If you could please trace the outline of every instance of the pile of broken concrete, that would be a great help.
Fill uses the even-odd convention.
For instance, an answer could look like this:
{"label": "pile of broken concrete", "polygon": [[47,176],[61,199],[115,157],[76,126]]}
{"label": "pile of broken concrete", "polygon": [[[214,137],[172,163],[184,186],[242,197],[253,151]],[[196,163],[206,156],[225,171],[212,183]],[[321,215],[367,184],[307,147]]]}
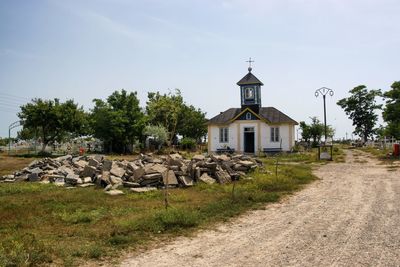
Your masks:
{"label": "pile of broken concrete", "polygon": [[15,182],[24,181],[50,183],[68,188],[93,186],[97,185],[103,187],[108,194],[115,195],[124,193],[117,188],[126,187],[135,192],[144,192],[154,190],[161,187],[184,187],[193,186],[197,181],[209,184],[218,183],[222,184],[229,183],[242,177],[262,164],[258,159],[243,155],[212,155],[208,156],[200,155],[193,156],[191,160],[184,159],[179,153],[164,156],[156,157],[151,154],[140,155],[137,159],[132,161],[107,159],[102,155],[92,155],[75,157],[68,155],[56,158],[45,158],[34,161],[25,168],[10,175],[0,177],[0,182]]}

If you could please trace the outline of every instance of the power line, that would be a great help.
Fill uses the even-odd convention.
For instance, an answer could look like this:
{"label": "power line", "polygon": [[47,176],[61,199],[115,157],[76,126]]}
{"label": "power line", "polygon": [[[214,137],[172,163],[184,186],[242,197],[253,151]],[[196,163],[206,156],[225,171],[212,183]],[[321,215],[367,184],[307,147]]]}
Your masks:
{"label": "power line", "polygon": [[9,103],[5,102],[2,102],[0,99],[0,106],[6,106],[14,108],[18,108],[22,105]]}
{"label": "power line", "polygon": [[14,102],[6,100],[0,99],[0,104],[2,103],[10,105],[18,106],[18,107],[26,104],[27,103],[22,103]]}
{"label": "power line", "polygon": [[24,104],[28,102],[24,100],[18,100],[14,99],[1,96],[0,97],[0,101],[10,102],[20,104]]}
{"label": "power line", "polygon": [[18,96],[6,93],[0,93],[0,94],[1,97],[5,97],[17,99],[25,100],[30,101],[30,99],[25,97]]}
{"label": "power line", "polygon": [[0,106],[0,111],[3,112],[11,113],[16,114],[20,111],[18,111],[9,109],[1,107]]}
{"label": "power line", "polygon": [[11,112],[20,112],[20,110],[8,107],[4,106],[0,106],[1,109],[10,111]]}
{"label": "power line", "polygon": [[0,107],[11,109],[15,110],[19,110],[22,108],[19,106],[13,105],[2,103],[0,103]]}

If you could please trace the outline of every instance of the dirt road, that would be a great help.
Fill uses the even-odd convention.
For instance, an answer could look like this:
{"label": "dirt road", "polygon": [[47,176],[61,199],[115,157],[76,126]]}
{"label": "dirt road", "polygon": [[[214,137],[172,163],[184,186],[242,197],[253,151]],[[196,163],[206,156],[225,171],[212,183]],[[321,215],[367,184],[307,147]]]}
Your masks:
{"label": "dirt road", "polygon": [[173,266],[177,267],[190,266],[400,266],[400,168],[389,168],[364,154],[356,151],[347,151],[346,163],[332,163],[322,167],[314,173],[322,179],[316,182],[280,203],[268,205],[266,209],[250,212],[229,223],[218,226],[216,230],[201,231],[197,236],[191,238],[185,237],[179,238],[169,244],[123,261],[122,266]]}

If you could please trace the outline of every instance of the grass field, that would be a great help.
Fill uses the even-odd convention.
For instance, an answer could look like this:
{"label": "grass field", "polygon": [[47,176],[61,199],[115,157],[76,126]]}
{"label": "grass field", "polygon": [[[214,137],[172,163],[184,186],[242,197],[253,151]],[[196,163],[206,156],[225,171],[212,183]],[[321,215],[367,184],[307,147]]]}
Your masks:
{"label": "grass field", "polygon": [[[245,211],[262,207],[265,203],[274,202],[284,195],[289,194],[315,179],[311,172],[312,155],[304,154],[300,156],[288,155],[280,155],[280,159],[287,164],[278,165],[278,177],[275,176],[274,158],[263,158],[267,168],[249,174],[254,179],[238,181],[232,196],[232,185],[208,185],[200,184],[191,188],[169,190],[171,207],[166,210],[163,205],[163,191],[150,192],[145,194],[135,194],[127,192],[122,196],[108,196],[99,188],[78,188],[69,190],[51,185],[35,183],[0,184],[0,257],[0,266],[39,265],[49,263],[58,265],[73,266],[88,260],[109,260],[119,255],[121,250],[142,248],[154,240],[163,239],[178,235],[191,233],[195,229],[209,226],[216,222],[224,221]],[[1,166],[2,174],[23,167],[32,159],[5,159],[8,164]]]}
{"label": "grass field", "polygon": [[32,158],[14,157],[10,157],[5,153],[0,153],[0,176],[6,175],[11,173],[16,170],[19,170],[27,166],[33,160]]}
{"label": "grass field", "polygon": [[[323,164],[329,162],[324,160],[318,161],[318,148],[313,148],[306,152],[293,153],[283,154],[279,154],[272,156],[267,156],[265,159],[267,163],[274,164],[277,159],[279,163],[302,163],[306,164],[313,163],[319,163]],[[340,145],[334,145],[333,150],[333,162],[345,162],[345,155],[343,149],[347,147]]]}
{"label": "grass field", "polygon": [[400,159],[400,158],[395,158],[388,155],[393,152],[393,149],[380,149],[372,147],[363,147],[359,148],[356,148],[362,151],[370,153],[378,158],[382,161],[387,163],[391,163],[395,161],[399,161]]}

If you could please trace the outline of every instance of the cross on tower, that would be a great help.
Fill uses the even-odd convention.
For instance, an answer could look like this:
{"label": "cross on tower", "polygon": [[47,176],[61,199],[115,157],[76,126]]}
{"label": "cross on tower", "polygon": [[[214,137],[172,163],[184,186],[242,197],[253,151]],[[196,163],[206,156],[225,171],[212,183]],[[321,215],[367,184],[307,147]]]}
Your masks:
{"label": "cross on tower", "polygon": [[251,64],[251,63],[256,61],[251,60],[251,56],[248,61],[245,61],[249,63],[249,66],[248,69],[250,73],[252,69]]}

